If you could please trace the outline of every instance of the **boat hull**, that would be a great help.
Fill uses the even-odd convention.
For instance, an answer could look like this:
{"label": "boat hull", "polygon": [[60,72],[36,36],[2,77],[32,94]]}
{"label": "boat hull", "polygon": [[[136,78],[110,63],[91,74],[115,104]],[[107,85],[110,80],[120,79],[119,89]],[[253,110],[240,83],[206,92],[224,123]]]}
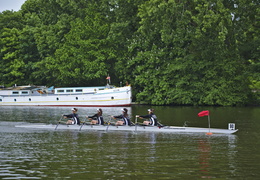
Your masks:
{"label": "boat hull", "polygon": [[208,128],[190,127],[167,126],[163,127],[145,126],[115,126],[109,125],[111,126],[95,125],[65,125],[61,124],[57,125],[59,126],[50,124],[51,125],[39,124],[31,124],[27,125],[18,125],[15,127],[24,128],[44,129],[55,130],[65,130],[96,131],[122,131],[143,132],[151,132],[172,133],[199,133],[226,134],[232,134],[238,131],[238,129],[233,130],[212,128],[209,130]]}

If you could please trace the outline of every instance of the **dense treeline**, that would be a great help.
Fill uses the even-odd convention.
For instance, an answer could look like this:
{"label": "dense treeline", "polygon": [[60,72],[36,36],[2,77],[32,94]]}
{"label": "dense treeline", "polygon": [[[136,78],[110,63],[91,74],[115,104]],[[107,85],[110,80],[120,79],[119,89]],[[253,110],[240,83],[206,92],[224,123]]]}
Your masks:
{"label": "dense treeline", "polygon": [[127,82],[132,83],[134,96],[137,102],[159,105],[218,105],[227,106],[253,104],[259,103],[260,76],[260,64],[259,60],[260,44],[259,32],[260,26],[260,11],[259,0],[184,0],[90,0],[27,0],[19,12],[7,11],[0,13],[0,69],[0,84],[6,86],[32,84],[38,85],[71,86],[84,86],[101,85],[105,83],[105,77],[109,74],[114,85]]}

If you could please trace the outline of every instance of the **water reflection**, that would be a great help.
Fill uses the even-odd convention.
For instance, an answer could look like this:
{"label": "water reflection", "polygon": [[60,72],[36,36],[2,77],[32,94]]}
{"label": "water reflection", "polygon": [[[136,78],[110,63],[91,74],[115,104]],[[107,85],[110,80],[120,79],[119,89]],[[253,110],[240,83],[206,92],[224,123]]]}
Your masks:
{"label": "water reflection", "polygon": [[211,178],[211,176],[209,176],[209,171],[210,167],[209,169],[210,164],[209,163],[210,159],[210,155],[211,147],[209,142],[208,139],[202,139],[198,140],[199,159],[200,169],[200,170],[202,173],[201,179],[202,178]]}
{"label": "water reflection", "polygon": [[[215,164],[213,164],[219,161],[226,162],[228,167],[226,170],[231,172],[229,173],[231,174],[236,171],[237,163],[237,159],[236,161],[237,156],[236,152],[237,136],[235,135],[229,135],[225,136],[217,135],[212,135],[214,136],[205,137],[207,138],[198,139],[197,143],[198,145],[198,157],[200,168],[201,176],[199,177],[204,178],[215,178],[218,176],[212,176],[214,170]],[[221,154],[222,158],[220,159],[216,159],[215,156],[219,154]]]}

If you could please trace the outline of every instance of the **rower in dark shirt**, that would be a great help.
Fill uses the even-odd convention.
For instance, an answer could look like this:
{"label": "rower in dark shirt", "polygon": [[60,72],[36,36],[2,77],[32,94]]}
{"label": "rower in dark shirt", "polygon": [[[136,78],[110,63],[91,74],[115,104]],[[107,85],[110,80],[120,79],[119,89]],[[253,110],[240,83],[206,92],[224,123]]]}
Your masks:
{"label": "rower in dark shirt", "polygon": [[117,119],[122,119],[118,121],[117,121],[115,125],[119,126],[124,125],[128,125],[128,126],[132,125],[132,123],[128,115],[128,110],[125,108],[122,109],[122,114],[117,116],[112,116],[112,118]]}
{"label": "rower in dark shirt", "polygon": [[77,108],[72,108],[71,111],[72,109],[72,114],[67,115],[63,115],[64,118],[72,118],[65,123],[69,125],[74,125],[75,124],[80,125],[80,121],[78,115],[79,114],[76,114],[78,110]]}
{"label": "rower in dark shirt", "polygon": [[154,109],[148,109],[149,114],[147,115],[136,115],[136,117],[138,117],[142,119],[145,118],[149,118],[149,120],[143,121],[143,125],[157,126],[158,124],[157,118],[155,114],[154,113]]}
{"label": "rower in dark shirt", "polygon": [[104,125],[104,122],[102,114],[102,110],[100,107],[98,110],[97,108],[97,113],[92,116],[85,116],[88,118],[92,120],[91,123],[92,124]]}

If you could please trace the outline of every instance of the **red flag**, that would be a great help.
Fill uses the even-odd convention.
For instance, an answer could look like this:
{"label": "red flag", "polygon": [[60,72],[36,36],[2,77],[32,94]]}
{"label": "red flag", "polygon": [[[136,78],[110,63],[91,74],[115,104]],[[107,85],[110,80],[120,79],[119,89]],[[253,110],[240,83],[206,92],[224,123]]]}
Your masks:
{"label": "red flag", "polygon": [[198,114],[199,117],[208,116],[210,115],[208,114],[210,114],[208,110],[204,111],[202,111],[199,113]]}

